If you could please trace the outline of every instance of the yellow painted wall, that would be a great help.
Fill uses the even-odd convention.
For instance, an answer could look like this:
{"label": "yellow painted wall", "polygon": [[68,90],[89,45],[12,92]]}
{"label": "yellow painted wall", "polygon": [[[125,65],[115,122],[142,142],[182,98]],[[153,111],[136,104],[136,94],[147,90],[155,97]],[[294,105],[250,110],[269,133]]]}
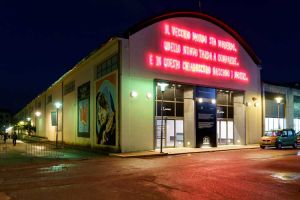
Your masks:
{"label": "yellow painted wall", "polygon": [[[62,132],[63,134],[63,141],[68,144],[87,145],[94,147],[100,147],[96,145],[95,116],[96,115],[95,108],[95,100],[96,96],[95,92],[96,72],[96,67],[105,60],[118,52],[119,39],[115,38],[109,41],[104,45],[90,54],[89,56],[81,60],[75,67],[65,74],[51,86],[23,108],[15,117],[19,119],[24,119],[28,116],[32,116],[32,123],[35,124],[34,115],[35,111],[40,111],[42,115],[38,118],[36,118],[37,130],[37,135],[40,136],[46,137],[51,141],[56,141],[56,126],[51,126],[51,112],[57,112],[54,103],[58,101],[63,103],[62,108],[59,109],[58,120],[58,125],[59,129],[58,136],[58,142],[61,143],[62,139]],[[77,106],[77,88],[90,80],[90,138],[78,137],[77,134]],[[75,90],[65,95],[62,95],[62,85],[65,85],[74,80],[75,82]],[[47,99],[49,95],[52,95],[52,102],[47,104]],[[41,102],[41,108],[37,107],[38,102]]]}

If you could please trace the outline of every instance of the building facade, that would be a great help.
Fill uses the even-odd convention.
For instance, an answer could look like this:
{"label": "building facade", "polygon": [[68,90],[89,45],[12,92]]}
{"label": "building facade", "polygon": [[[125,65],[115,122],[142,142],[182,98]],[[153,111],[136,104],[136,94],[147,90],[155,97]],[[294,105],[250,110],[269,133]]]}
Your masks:
{"label": "building facade", "polygon": [[[263,131],[263,109],[262,90],[259,61],[251,49],[238,33],[222,22],[208,15],[191,12],[177,12],[163,15],[150,19],[134,27],[127,32],[124,37],[112,38],[101,47],[82,60],[71,70],[64,75],[50,87],[31,102],[15,116],[19,121],[30,117],[30,123],[36,127],[36,134],[54,141],[58,138],[65,143],[88,146],[114,152],[124,152],[148,150],[164,147],[191,147],[200,148],[204,146],[233,145],[241,145],[257,143]],[[58,108],[54,107],[56,102],[60,102],[62,106]]]}
{"label": "building facade", "polygon": [[277,129],[288,128],[293,128],[296,132],[300,132],[300,89],[299,87],[283,85],[268,83],[263,83],[264,97],[263,96],[264,103],[264,129],[265,131]]}

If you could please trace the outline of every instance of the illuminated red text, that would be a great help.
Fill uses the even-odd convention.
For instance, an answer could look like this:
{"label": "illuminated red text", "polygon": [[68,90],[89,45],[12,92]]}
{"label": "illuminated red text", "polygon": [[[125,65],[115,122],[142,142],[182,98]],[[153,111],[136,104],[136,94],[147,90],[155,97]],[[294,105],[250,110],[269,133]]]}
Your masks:
{"label": "illuminated red text", "polygon": [[219,38],[214,34],[209,34],[200,30],[191,30],[187,28],[172,24],[164,24],[162,33],[164,38],[161,41],[161,49],[156,52],[158,53],[152,52],[147,54],[148,65],[153,68],[159,70],[164,70],[182,73],[195,74],[208,77],[219,77],[219,78],[235,80],[244,82],[248,82],[249,80],[247,73],[240,69],[239,70],[240,65],[238,47],[237,43],[228,38]]}

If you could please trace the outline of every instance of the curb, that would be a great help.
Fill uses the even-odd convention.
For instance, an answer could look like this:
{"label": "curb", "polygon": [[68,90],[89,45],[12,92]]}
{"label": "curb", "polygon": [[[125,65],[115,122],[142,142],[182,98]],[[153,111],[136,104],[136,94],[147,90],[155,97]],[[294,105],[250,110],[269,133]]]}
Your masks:
{"label": "curb", "polygon": [[135,152],[129,153],[111,153],[108,155],[114,157],[129,158],[133,158],[150,157],[165,156],[169,156],[187,154],[203,153],[207,153],[223,151],[241,150],[246,149],[259,149],[259,146],[254,146],[256,147],[251,146],[253,147],[248,147],[232,149],[214,149],[205,151],[189,152],[168,153],[148,152],[144,154],[140,152],[133,153]]}
{"label": "curb", "polygon": [[192,152],[188,152],[172,153],[167,154],[170,155],[176,155],[187,154],[202,153],[208,153],[215,152],[230,151],[238,150],[251,149],[259,149],[259,147],[249,147],[247,148],[231,149],[216,149],[205,151]]}
{"label": "curb", "polygon": [[121,154],[111,153],[110,152],[109,156],[114,157],[129,158],[134,158],[147,157],[151,157],[164,156],[171,155],[167,153],[158,153],[154,152],[154,153],[149,154],[145,154],[133,155],[135,154],[129,155],[124,155],[123,153],[123,156],[121,152]]}

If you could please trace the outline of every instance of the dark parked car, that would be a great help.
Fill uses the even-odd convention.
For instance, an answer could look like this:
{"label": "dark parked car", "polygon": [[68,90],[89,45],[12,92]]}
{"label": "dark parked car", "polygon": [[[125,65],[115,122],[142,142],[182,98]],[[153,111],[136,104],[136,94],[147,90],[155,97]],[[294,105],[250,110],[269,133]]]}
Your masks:
{"label": "dark parked car", "polygon": [[298,144],[300,138],[297,135],[293,129],[280,129],[282,130],[277,130],[267,131],[261,139],[260,142],[260,146],[263,150],[266,147],[277,147],[275,148],[280,149],[284,146],[292,146],[293,148],[297,148]]}

